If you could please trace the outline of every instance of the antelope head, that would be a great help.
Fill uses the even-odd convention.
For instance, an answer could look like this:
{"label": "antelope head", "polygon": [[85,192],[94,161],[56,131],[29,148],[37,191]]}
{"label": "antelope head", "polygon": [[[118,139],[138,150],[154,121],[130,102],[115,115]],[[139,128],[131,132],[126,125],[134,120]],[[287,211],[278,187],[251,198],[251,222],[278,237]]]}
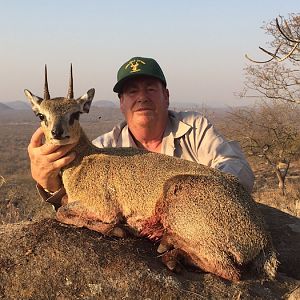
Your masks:
{"label": "antelope head", "polygon": [[45,135],[46,143],[57,145],[64,145],[74,143],[80,139],[81,129],[79,122],[79,117],[81,113],[88,113],[94,96],[95,90],[93,89],[88,90],[86,94],[77,99],[74,99],[72,65],[70,71],[70,78],[67,96],[66,98],[62,97],[52,98],[51,100],[48,87],[47,74],[47,68],[45,64],[45,75],[44,94],[44,98],[41,98],[33,94],[28,90],[24,91],[27,98],[30,102],[34,113],[41,119],[41,126]]}

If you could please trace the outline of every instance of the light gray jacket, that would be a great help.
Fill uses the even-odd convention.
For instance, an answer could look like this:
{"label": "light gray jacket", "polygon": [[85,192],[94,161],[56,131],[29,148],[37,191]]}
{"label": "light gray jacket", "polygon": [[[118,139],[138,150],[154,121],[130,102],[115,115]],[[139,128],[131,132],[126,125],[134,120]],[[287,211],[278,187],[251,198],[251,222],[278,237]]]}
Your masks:
{"label": "light gray jacket", "polygon": [[[169,117],[167,127],[163,137],[161,153],[196,162],[234,175],[239,178],[240,182],[251,192],[253,187],[254,179],[253,173],[239,145],[236,141],[230,141],[225,139],[213,126],[208,120],[200,114],[195,112],[179,112],[169,111]],[[93,144],[99,148],[108,147],[137,147],[131,135],[126,122],[124,121],[116,126],[109,132],[93,140]]]}
{"label": "light gray jacket", "polygon": [[[196,162],[231,174],[237,177],[247,190],[251,192],[254,184],[254,175],[238,143],[234,141],[228,141],[220,134],[216,130],[208,120],[200,114],[195,112],[179,112],[169,111],[169,117],[167,127],[164,134],[161,153]],[[93,144],[99,148],[110,147],[137,147],[131,135],[126,122],[124,121],[116,126],[109,132],[93,140]],[[37,185],[38,191],[43,199],[51,203],[57,208],[61,205],[62,198],[65,194],[64,188],[51,195],[44,190],[41,186]]]}

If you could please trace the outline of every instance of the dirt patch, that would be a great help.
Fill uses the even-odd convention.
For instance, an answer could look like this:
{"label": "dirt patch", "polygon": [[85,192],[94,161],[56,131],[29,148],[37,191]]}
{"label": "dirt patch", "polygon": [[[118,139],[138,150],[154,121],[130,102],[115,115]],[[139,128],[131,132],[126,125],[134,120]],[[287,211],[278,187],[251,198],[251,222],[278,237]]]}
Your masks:
{"label": "dirt patch", "polygon": [[[232,299],[280,299],[288,295],[299,285],[299,281],[291,277],[298,275],[293,270],[299,270],[300,264],[299,260],[300,248],[292,236],[286,237],[285,226],[296,220],[289,220],[283,214],[280,220],[283,231],[272,231],[272,235],[277,234],[276,246],[281,245],[278,250],[281,258],[286,257],[282,262],[279,275],[275,281],[264,281],[249,275],[247,279],[238,283],[231,283],[211,274],[186,269],[180,274],[174,274],[167,270],[156,253],[156,245],[144,239],[133,238],[121,239],[108,238],[90,230],[77,228],[61,224],[52,219],[47,219],[36,222],[25,222],[0,226],[0,298],[7,299],[134,299]],[[269,207],[262,207],[263,212],[268,215],[267,220],[274,223],[278,216],[273,210],[271,215]],[[285,250],[284,243],[290,243],[290,253]]]}
{"label": "dirt patch", "polygon": [[[300,202],[300,162],[293,162],[287,181],[287,192],[285,196],[280,195],[276,187],[276,179],[267,166],[254,161],[252,165],[256,176],[256,180],[254,197],[265,217],[281,262],[278,277],[275,281],[263,281],[250,276],[235,285],[210,274],[184,269],[182,274],[175,274],[168,271],[161,262],[156,252],[157,245],[143,239],[111,239],[86,229],[80,229],[60,224],[52,219],[54,212],[51,205],[43,203],[36,192],[35,184],[31,178],[27,153],[27,146],[34,131],[39,124],[30,110],[28,115],[23,112],[13,120],[11,116],[5,115],[6,119],[1,115],[0,146],[0,231],[0,299],[153,299],[280,299],[284,298],[297,299],[296,289],[299,284],[300,256],[299,216]],[[82,122],[88,135],[93,138],[109,130],[117,121],[113,117],[98,119],[99,115],[106,116],[102,109],[95,113],[91,122]]]}

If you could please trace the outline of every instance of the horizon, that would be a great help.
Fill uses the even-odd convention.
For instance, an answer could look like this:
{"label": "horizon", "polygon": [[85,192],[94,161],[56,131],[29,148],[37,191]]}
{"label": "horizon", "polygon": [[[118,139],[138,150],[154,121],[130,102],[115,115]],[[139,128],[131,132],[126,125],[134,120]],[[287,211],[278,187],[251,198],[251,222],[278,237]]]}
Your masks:
{"label": "horizon", "polygon": [[[224,104],[214,105],[209,105],[201,102],[181,101],[170,101],[169,108],[170,109],[172,109],[174,105],[180,105],[180,107],[184,107],[189,108],[187,107],[195,106],[195,108],[220,109],[228,109],[232,108],[245,107],[251,105],[246,103],[240,102],[239,105],[228,105]],[[19,103],[28,105],[28,109],[31,109],[30,103],[28,101],[24,100],[14,100],[8,101],[2,100],[4,101],[0,101],[0,104],[3,104],[9,106],[13,109],[17,109],[9,105]],[[93,103],[106,102],[112,103],[112,104],[116,106],[112,106],[109,108],[119,108],[119,102],[115,102],[115,100],[99,99],[94,99],[92,104],[92,106],[96,106],[98,105],[93,105]],[[21,110],[18,107],[17,110]]]}
{"label": "horizon", "polygon": [[248,101],[235,96],[243,87],[244,76],[243,71],[248,62],[244,56],[246,53],[255,59],[266,58],[257,47],[261,46],[268,49],[268,37],[260,27],[280,15],[287,17],[289,13],[296,13],[299,8],[297,1],[286,1],[282,6],[282,1],[274,0],[243,2],[233,0],[224,2],[215,0],[209,2],[192,0],[185,3],[175,0],[143,2],[135,0],[109,2],[92,0],[87,2],[78,0],[51,1],[37,1],[33,0],[23,1],[12,0],[1,5],[2,16],[0,20],[1,62],[0,74],[1,92],[0,102],[4,103],[26,99],[22,91],[26,88],[38,95],[43,93],[44,65],[48,65],[48,78],[50,93],[56,96],[66,94],[70,62],[73,62],[74,85],[75,97],[80,96],[93,86],[96,90],[96,99],[112,101],[118,100],[117,95],[112,92],[112,88],[115,83],[117,70],[125,61],[134,56],[143,56],[155,58],[164,71],[170,92],[170,101],[184,103],[188,102],[217,107],[246,105]]}

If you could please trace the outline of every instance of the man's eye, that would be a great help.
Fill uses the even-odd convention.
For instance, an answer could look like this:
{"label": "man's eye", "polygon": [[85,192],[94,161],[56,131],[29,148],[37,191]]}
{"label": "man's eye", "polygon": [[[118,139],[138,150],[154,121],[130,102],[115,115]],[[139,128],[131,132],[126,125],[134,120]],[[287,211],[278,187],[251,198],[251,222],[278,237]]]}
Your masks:
{"label": "man's eye", "polygon": [[155,91],[156,90],[155,87],[148,87],[147,90],[150,91]]}
{"label": "man's eye", "polygon": [[134,89],[132,89],[127,92],[131,94],[132,94],[136,92],[136,90]]}

